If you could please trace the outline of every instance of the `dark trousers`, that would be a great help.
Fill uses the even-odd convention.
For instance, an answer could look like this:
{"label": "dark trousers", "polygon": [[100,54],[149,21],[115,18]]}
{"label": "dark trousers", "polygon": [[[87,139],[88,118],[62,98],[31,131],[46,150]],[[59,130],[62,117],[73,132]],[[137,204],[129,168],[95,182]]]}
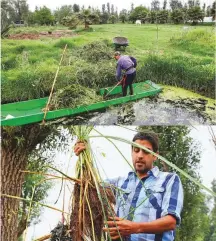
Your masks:
{"label": "dark trousers", "polygon": [[129,74],[125,75],[122,83],[122,90],[123,96],[126,96],[127,94],[127,90],[129,86],[130,94],[131,95],[133,95],[133,88],[132,84],[134,80],[136,77],[136,71],[131,74]]}

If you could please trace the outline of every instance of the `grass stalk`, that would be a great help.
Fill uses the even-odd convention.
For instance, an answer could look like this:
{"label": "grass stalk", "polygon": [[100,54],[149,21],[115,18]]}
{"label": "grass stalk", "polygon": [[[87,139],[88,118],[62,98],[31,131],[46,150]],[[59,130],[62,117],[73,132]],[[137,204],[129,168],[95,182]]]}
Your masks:
{"label": "grass stalk", "polygon": [[139,148],[144,150],[155,156],[162,161],[163,161],[169,166],[176,170],[185,177],[200,187],[200,188],[205,190],[210,194],[215,197],[216,197],[216,193],[212,191],[212,190],[208,188],[191,176],[184,171],[179,168],[174,164],[170,162],[165,158],[154,152],[148,149],[143,146],[131,141],[127,140],[123,138],[112,136],[108,136],[103,135],[99,136],[90,136],[90,138],[99,138],[104,137],[107,139],[111,139],[123,142]]}

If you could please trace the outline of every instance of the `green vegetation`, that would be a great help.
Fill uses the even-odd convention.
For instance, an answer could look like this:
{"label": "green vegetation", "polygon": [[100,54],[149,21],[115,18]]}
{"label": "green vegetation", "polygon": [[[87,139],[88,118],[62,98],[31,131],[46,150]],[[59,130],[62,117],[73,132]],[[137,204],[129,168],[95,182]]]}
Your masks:
{"label": "green vegetation", "polygon": [[[50,182],[44,182],[44,176],[38,173],[44,173],[48,171],[47,164],[51,164],[52,162],[53,161],[48,161],[47,158],[39,157],[41,158],[36,158],[31,156],[28,160],[27,169],[27,171],[31,172],[35,172],[34,176],[30,173],[26,173],[22,187],[22,192],[21,197],[27,199],[31,199],[33,194],[34,195],[33,200],[35,202],[33,202],[30,207],[30,203],[24,201],[20,201],[20,206],[18,216],[18,232],[17,237],[21,237],[25,229],[33,223],[35,224],[39,222],[42,209],[36,202],[44,202],[44,200],[47,196],[48,194],[48,190],[52,187],[52,183]],[[28,215],[30,215],[29,217],[28,219]],[[31,212],[30,210],[31,207]]]}
{"label": "green vegetation", "polygon": [[145,75],[147,79],[151,79],[153,82],[166,84],[167,85],[172,85],[185,88],[202,94],[214,98],[214,85],[215,87],[214,78],[214,63],[212,59],[206,58],[192,58],[189,56],[183,56],[172,54],[161,56],[155,55],[149,55],[144,65],[138,73],[138,78],[141,78],[141,76]]}
{"label": "green vegetation", "polygon": [[97,95],[96,95],[95,91],[89,88],[84,87],[80,85],[74,84],[71,85],[57,91],[54,95],[51,102],[51,107],[54,109],[63,108],[67,107],[74,108],[83,104],[88,105],[88,104],[92,104],[97,102],[102,101],[102,97]]}
{"label": "green vegetation", "polygon": [[213,58],[214,57],[215,39],[214,30],[213,28],[209,31],[206,29],[195,29],[182,34],[181,36],[172,38],[171,41],[173,44],[175,46],[182,49],[182,50],[186,50],[193,53],[204,57],[205,56],[209,56]]}
{"label": "green vegetation", "polygon": [[[184,31],[181,25],[177,26],[171,25],[150,25],[136,26],[127,24],[94,25],[94,32],[83,32],[73,37],[57,39],[48,38],[40,40],[14,40],[4,39],[2,42],[2,102],[5,103],[48,96],[51,88],[60,57],[62,53],[62,48],[67,44],[68,48],[56,82],[55,91],[75,83],[96,89],[116,84],[115,75],[115,60],[111,58],[114,51],[114,47],[111,41],[114,36],[122,35],[128,38],[130,46],[126,48],[125,54],[134,55],[138,60],[137,77],[137,81],[142,81],[146,79],[150,79],[155,82],[182,87],[202,94],[209,97],[214,98],[214,50],[213,52],[214,40],[213,30],[211,26],[200,27],[191,27],[191,29]],[[27,28],[28,31],[47,31],[47,27],[40,27],[38,28]],[[18,28],[20,33],[26,32],[26,28]],[[16,30],[12,29],[11,34]]]}

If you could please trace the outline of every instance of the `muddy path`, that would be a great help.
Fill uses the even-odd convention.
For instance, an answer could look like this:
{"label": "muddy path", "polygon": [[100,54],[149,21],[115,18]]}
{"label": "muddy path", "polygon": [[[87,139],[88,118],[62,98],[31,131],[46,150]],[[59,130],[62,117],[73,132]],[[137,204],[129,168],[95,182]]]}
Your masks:
{"label": "muddy path", "polygon": [[26,33],[22,33],[10,34],[8,37],[8,39],[19,40],[27,39],[30,40],[37,40],[43,38],[53,38],[70,37],[77,36],[78,34],[73,32],[72,30],[57,30],[53,31],[46,31],[31,33],[32,32]]}

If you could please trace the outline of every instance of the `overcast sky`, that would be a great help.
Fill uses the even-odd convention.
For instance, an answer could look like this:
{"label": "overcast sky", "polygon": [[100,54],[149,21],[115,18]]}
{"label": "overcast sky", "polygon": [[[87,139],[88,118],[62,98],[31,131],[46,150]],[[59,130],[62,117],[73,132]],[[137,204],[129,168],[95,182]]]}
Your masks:
{"label": "overcast sky", "polygon": [[[100,171],[102,178],[112,178],[126,175],[130,169],[129,165],[125,162],[113,145],[103,138],[95,138],[91,140],[91,146],[94,151],[95,157],[99,166]],[[216,176],[215,172],[216,168],[216,150],[207,126],[196,126],[192,129],[190,134],[192,138],[200,143],[201,159],[199,172],[201,176],[204,185],[211,188],[211,182]],[[37,238],[47,234],[54,228],[61,219],[61,213],[45,207],[40,223],[29,228],[27,234],[27,241],[31,241]],[[62,153],[57,151],[54,163],[60,167],[62,171],[70,176],[74,176],[75,165],[77,158],[72,152]],[[136,132],[117,126],[98,126],[95,128],[104,135],[108,135],[122,137],[131,141]],[[57,204],[54,204],[59,194],[61,187],[61,181],[56,181],[54,186],[49,192],[48,199],[44,202],[50,206],[54,206],[57,208],[62,209],[63,203],[63,195],[61,195]],[[127,159],[131,162],[131,149],[129,145],[115,140],[116,145],[123,153]],[[66,186],[65,207],[69,206],[70,195],[71,191]],[[213,126],[214,132],[216,135],[216,126]],[[131,129],[135,129],[135,127],[127,127]],[[92,135],[99,135],[93,132],[92,132]],[[75,145],[71,142],[71,146]],[[103,152],[106,156],[102,155]]]}
{"label": "overcast sky", "polygon": [[[38,1],[33,0],[29,0],[27,1],[28,3],[31,11],[32,9],[32,12],[35,8],[35,6],[41,7],[45,5],[46,6],[51,9],[54,10],[58,7],[62,6],[63,5],[71,5],[75,3],[79,4],[81,6],[83,5],[87,7],[90,5],[90,6],[97,7],[100,9],[101,9],[102,4],[109,2],[110,4],[114,4],[114,6],[118,8],[118,10],[124,9],[124,8],[129,10],[131,7],[131,3],[133,2],[135,7],[141,5],[145,5],[143,6],[150,7],[151,5],[151,1],[153,0],[117,0],[119,1],[113,0],[110,1],[106,0],[95,0],[91,1],[87,0],[73,0],[75,1],[67,0],[63,0],[59,1],[55,0],[36,0]],[[207,6],[212,4],[213,0],[200,0],[201,5],[202,7],[203,3],[206,3]],[[180,1],[184,4],[185,3],[187,3],[187,1],[185,0]],[[160,3],[163,4],[163,0],[161,0]],[[169,0],[166,1],[169,3]]]}

